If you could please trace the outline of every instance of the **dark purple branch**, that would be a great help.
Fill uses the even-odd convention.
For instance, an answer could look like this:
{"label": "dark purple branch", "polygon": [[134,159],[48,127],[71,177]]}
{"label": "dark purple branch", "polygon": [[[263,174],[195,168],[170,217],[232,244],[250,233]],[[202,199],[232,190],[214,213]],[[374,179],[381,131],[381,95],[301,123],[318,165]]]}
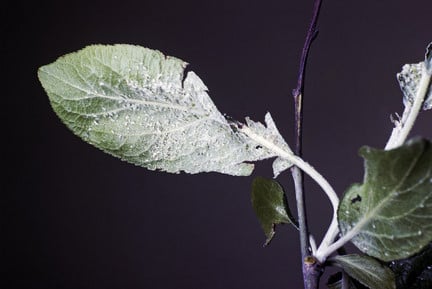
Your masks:
{"label": "dark purple branch", "polygon": [[297,87],[293,89],[292,94],[294,98],[295,104],[295,128],[296,140],[295,151],[297,155],[301,156],[302,152],[302,120],[303,116],[302,111],[302,97],[304,93],[304,81],[306,69],[307,61],[312,42],[316,37],[318,33],[316,28],[317,22],[319,16],[322,0],[315,0],[311,22],[309,27],[303,48],[300,60],[300,64],[298,74]]}
{"label": "dark purple branch", "polygon": [[318,289],[319,287],[319,280],[323,273],[323,268],[321,264],[313,257],[309,256],[310,257],[306,257],[303,261],[303,271],[304,285],[306,289]]}
{"label": "dark purple branch", "polygon": [[319,16],[321,4],[322,4],[322,0],[315,0],[312,19],[309,28],[305,41],[302,52],[298,76],[297,87],[293,89],[292,93],[294,97],[303,93],[304,84],[304,80],[306,65],[309,52],[311,45],[316,36],[317,36],[318,32],[316,28],[317,22]]}
{"label": "dark purple branch", "polygon": [[[319,286],[319,280],[322,273],[322,268],[316,259],[310,256],[309,241],[309,235],[307,221],[304,192],[303,173],[296,167],[292,167],[292,176],[294,181],[296,196],[299,224],[302,262],[303,266],[304,285],[306,289],[317,289]],[[322,0],[315,0],[312,18],[308,31],[302,52],[298,76],[297,87],[291,92],[294,98],[295,108],[295,151],[298,156],[302,156],[302,123],[303,113],[302,108],[304,88],[304,80],[307,60],[311,45],[317,34],[316,26],[321,6]]]}

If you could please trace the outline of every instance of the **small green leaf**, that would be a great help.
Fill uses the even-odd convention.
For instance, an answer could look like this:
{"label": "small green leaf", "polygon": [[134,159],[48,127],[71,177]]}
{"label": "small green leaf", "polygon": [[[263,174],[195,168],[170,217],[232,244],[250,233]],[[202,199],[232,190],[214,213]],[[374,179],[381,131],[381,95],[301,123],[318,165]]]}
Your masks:
{"label": "small green leaf", "polygon": [[367,287],[373,289],[395,289],[395,279],[392,271],[387,267],[386,267],[373,258],[368,256],[363,256],[355,254],[350,255],[339,255],[334,257],[330,259],[330,262],[334,262],[338,266],[342,268],[347,274]]}
{"label": "small green leaf", "polygon": [[[131,45],[94,45],[61,57],[53,63],[39,68],[38,75],[54,110],[67,127],[84,140],[110,154],[128,162],[154,170],[160,170],[173,173],[185,172],[194,173],[214,171],[232,175],[250,175],[254,167],[250,162],[272,157],[276,157],[275,153],[259,146],[238,130],[235,124],[229,121],[220,113],[207,93],[207,88],[198,76],[190,70],[184,78],[184,70],[187,63],[177,58],[166,56],[158,51]],[[261,136],[271,140],[283,150],[291,151],[279,133],[269,113],[265,117],[266,125],[246,119],[248,127]],[[277,167],[277,173],[291,165],[287,161]]]}
{"label": "small green leaf", "polygon": [[409,142],[397,149],[386,151],[364,147],[360,151],[361,156],[365,158],[365,176],[364,183],[353,185],[347,192],[341,202],[338,211],[338,216],[340,228],[343,235],[350,235],[354,236],[351,241],[362,251],[367,254],[386,261],[405,258],[419,251],[432,240],[432,147],[429,141],[420,139]]}
{"label": "small green leaf", "polygon": [[296,222],[292,216],[288,206],[285,194],[279,183],[273,180],[260,177],[258,177],[253,180],[252,187],[251,199],[253,207],[267,238],[265,244],[266,245],[271,241],[275,233],[275,226],[278,224],[286,224],[291,223],[297,227]]}

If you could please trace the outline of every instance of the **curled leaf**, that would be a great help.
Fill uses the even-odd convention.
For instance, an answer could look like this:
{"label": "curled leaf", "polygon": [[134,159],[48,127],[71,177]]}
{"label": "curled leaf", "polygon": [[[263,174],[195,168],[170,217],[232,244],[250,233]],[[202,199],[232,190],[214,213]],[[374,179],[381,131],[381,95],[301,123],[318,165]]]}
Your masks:
{"label": "curled leaf", "polygon": [[[406,64],[402,67],[402,71],[397,74],[397,79],[399,83],[401,89],[404,95],[404,102],[405,106],[413,103],[418,91],[419,87],[420,80],[422,76],[422,73],[427,73],[432,76],[432,42],[427,48],[425,58],[425,60],[419,63],[415,64]],[[423,109],[428,110],[432,108],[432,93],[431,84],[429,84],[429,88],[423,103]],[[425,71],[423,70],[423,66],[425,66]]]}

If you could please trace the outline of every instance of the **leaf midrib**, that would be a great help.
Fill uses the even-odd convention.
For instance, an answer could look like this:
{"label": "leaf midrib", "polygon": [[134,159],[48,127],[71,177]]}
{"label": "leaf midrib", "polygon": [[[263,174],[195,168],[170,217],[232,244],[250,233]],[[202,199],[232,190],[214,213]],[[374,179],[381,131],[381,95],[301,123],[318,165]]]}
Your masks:
{"label": "leaf midrib", "polygon": [[41,71],[67,85],[85,93],[89,97],[69,99],[62,97],[63,99],[71,101],[77,101],[85,99],[89,99],[97,97],[118,101],[133,103],[141,105],[157,106],[172,109],[184,111],[189,111],[200,115],[204,115],[202,111],[198,111],[184,106],[174,104],[159,102],[149,101],[137,99],[129,98],[124,98],[120,97],[101,94],[95,91],[93,92],[85,89],[67,81],[51,73],[46,70],[41,69]]}
{"label": "leaf midrib", "polygon": [[[393,192],[386,197],[381,200],[373,209],[364,215],[364,218],[361,218],[353,228],[348,232],[344,235],[353,234],[353,237],[357,235],[370,221],[374,216],[378,215],[379,211],[385,206],[387,202],[395,196],[394,191],[395,192],[400,188],[411,173],[415,166],[417,165],[420,158],[424,151],[424,147],[419,154],[415,158],[408,169],[406,173],[397,185],[393,189],[389,191]],[[367,181],[364,182],[367,183]]]}

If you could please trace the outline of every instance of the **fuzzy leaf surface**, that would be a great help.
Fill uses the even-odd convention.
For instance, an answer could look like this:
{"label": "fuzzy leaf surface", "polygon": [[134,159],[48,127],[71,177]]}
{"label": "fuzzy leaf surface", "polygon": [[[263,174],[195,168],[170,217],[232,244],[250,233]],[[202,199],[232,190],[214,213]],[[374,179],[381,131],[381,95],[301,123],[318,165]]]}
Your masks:
{"label": "fuzzy leaf surface", "polygon": [[419,251],[432,240],[432,150],[430,141],[422,139],[415,139],[396,149],[387,151],[364,147],[360,150],[360,154],[365,160],[365,178],[363,184],[355,184],[346,193],[339,206],[338,215],[340,228],[343,235],[350,234],[354,235],[351,241],[362,251],[367,254],[386,261],[405,258]]}
{"label": "fuzzy leaf surface", "polygon": [[[189,72],[184,79],[185,62],[177,58],[165,56],[161,52],[133,45],[94,45],[61,57],[54,63],[41,67],[38,72],[39,79],[48,95],[53,109],[68,128],[84,140],[102,150],[125,161],[154,170],[160,170],[173,173],[185,172],[190,173],[208,172],[213,171],[233,175],[249,175],[255,166],[249,162],[276,156],[272,152],[260,147],[243,134],[219,112],[207,93],[207,88],[194,72]],[[257,122],[247,121],[263,134],[288,146],[278,132],[270,115],[266,114],[266,126]]]}
{"label": "fuzzy leaf surface", "polygon": [[354,254],[350,255],[337,255],[330,260],[340,267],[350,276],[365,286],[372,289],[396,289],[395,278],[393,272],[387,267],[381,264],[375,259],[371,257]]}
{"label": "fuzzy leaf surface", "polygon": [[286,197],[282,187],[281,187],[279,183],[273,180],[260,177],[258,177],[253,180],[252,187],[251,199],[254,210],[259,220],[267,238],[265,244],[266,245],[270,242],[275,234],[275,226],[278,224],[287,224],[291,223],[296,227],[296,223],[289,209]]}

